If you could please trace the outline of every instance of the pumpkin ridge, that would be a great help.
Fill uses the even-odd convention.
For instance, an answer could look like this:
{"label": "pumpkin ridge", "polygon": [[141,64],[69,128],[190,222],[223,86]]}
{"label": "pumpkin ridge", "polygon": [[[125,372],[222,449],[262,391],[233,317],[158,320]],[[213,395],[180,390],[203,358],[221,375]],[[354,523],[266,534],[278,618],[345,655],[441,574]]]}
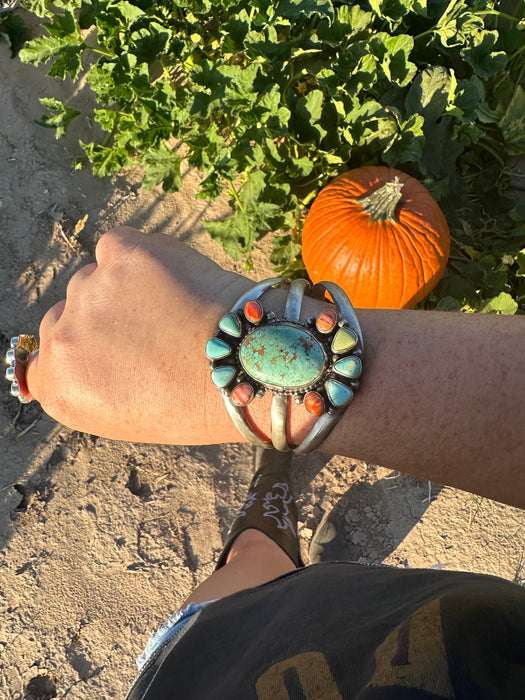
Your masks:
{"label": "pumpkin ridge", "polygon": [[438,246],[439,239],[437,235],[429,235],[429,232],[424,230],[419,226],[417,231],[410,230],[416,228],[415,226],[411,227],[407,227],[407,235],[414,240],[418,240],[423,237],[426,244],[433,249],[435,255],[435,259],[441,263],[444,257],[439,245]]}
{"label": "pumpkin ridge", "polygon": [[[326,227],[323,231],[321,226],[321,231],[318,235],[316,239],[316,249],[321,243],[325,243],[329,248],[329,242],[326,240],[331,238],[333,233],[334,233],[334,229],[338,229],[335,232],[336,234],[339,233],[338,228],[338,223],[334,222],[331,227]],[[313,229],[315,230],[311,233],[316,233],[317,229]]]}
{"label": "pumpkin ridge", "polygon": [[398,258],[401,263],[402,267],[402,287],[400,292],[398,296],[397,305],[402,305],[403,301],[405,297],[406,283],[406,273],[405,275],[406,268],[405,257],[402,252],[400,245],[401,243],[400,236],[394,234],[393,239],[396,245],[398,254]]}
{"label": "pumpkin ridge", "polygon": [[[416,234],[407,227],[403,225],[402,230],[403,235],[402,238],[405,244],[406,252],[412,256],[416,255],[420,262],[420,268],[423,272],[427,269],[427,265],[422,257],[420,248],[421,246],[421,238],[424,234],[420,233]],[[430,239],[426,238],[426,242],[431,242]]]}

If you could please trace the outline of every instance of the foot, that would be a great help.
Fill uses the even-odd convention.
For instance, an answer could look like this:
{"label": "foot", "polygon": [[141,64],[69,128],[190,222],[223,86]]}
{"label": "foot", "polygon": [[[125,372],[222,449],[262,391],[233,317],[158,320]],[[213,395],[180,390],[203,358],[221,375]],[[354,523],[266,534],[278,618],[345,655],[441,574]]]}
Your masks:
{"label": "foot", "polygon": [[225,564],[234,541],[240,534],[248,529],[258,530],[277,543],[297,567],[304,565],[301,559],[297,528],[297,509],[290,482],[291,453],[283,453],[273,450],[257,449],[255,457],[256,470],[243,505],[228,533],[223,551],[218,561],[217,569]]}
{"label": "foot", "polygon": [[310,563],[312,564],[330,561],[356,561],[362,556],[362,552],[361,548],[350,541],[347,537],[345,531],[345,521],[343,508],[336,507],[325,516],[314,533],[309,549]]}

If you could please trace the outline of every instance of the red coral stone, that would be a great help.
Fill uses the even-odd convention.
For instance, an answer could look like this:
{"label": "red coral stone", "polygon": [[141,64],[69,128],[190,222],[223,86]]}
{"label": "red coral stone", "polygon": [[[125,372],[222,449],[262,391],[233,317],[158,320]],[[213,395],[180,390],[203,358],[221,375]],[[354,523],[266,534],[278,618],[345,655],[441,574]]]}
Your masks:
{"label": "red coral stone", "polygon": [[240,383],[233,389],[230,396],[233,403],[238,406],[243,406],[249,403],[252,399],[254,395],[254,391],[252,386],[247,383]]}
{"label": "red coral stone", "polygon": [[329,333],[335,326],[337,322],[337,315],[335,311],[331,309],[324,309],[318,317],[316,321],[316,326],[318,331],[322,333]]}
{"label": "red coral stone", "polygon": [[313,415],[318,416],[322,415],[324,411],[324,401],[321,395],[317,392],[313,391],[309,391],[305,396],[304,402],[306,410]]}
{"label": "red coral stone", "polygon": [[244,307],[244,314],[247,320],[252,323],[256,324],[260,322],[263,316],[264,311],[262,306],[259,302],[255,300],[247,301]]}

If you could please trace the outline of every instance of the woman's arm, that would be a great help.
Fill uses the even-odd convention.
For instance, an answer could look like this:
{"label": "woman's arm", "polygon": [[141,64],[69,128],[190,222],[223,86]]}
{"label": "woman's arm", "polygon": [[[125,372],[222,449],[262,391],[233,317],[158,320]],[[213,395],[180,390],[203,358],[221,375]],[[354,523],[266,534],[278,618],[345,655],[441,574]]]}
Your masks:
{"label": "woman's arm", "polygon": [[[72,428],[115,439],[178,444],[208,444],[243,440],[228,416],[216,388],[212,385],[203,346],[214,333],[218,320],[253,282],[239,275],[225,271],[204,256],[164,235],[146,236],[133,229],[121,228],[102,237],[97,247],[97,263],[76,272],[67,289],[67,299],[49,310],[40,327],[40,351],[28,367],[28,388],[51,416]],[[523,318],[414,311],[360,310],[358,314],[365,341],[365,368],[361,387],[339,424],[321,447],[324,452],[351,456],[519,506],[525,507],[525,475],[522,432],[525,422],[525,324]],[[293,406],[291,440],[299,443],[315,420],[300,406]],[[269,434],[269,395],[249,405],[256,421]],[[274,288],[263,297],[266,306],[282,312],[286,293]],[[314,315],[328,304],[305,299],[304,316]]]}

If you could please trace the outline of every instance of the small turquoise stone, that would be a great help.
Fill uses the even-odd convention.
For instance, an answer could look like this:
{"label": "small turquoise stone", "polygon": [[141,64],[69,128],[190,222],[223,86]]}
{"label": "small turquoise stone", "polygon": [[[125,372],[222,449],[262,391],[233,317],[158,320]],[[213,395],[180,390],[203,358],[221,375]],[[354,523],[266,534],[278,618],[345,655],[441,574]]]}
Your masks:
{"label": "small turquoise stone", "polygon": [[234,313],[229,313],[220,319],[219,323],[219,327],[221,330],[229,335],[236,337],[240,337],[242,329],[239,317]]}
{"label": "small turquoise stone", "polygon": [[227,366],[228,367],[221,367],[217,368],[212,371],[211,376],[213,383],[219,388],[223,388],[228,385],[233,378],[235,374],[235,368]]}
{"label": "small turquoise stone", "polygon": [[326,355],[321,344],[309,331],[295,325],[284,323],[276,323],[258,328],[245,338],[239,347],[239,357],[243,368],[248,375],[268,388],[273,388],[296,392],[312,385],[321,378],[326,364]]}
{"label": "small turquoise stone", "polygon": [[215,337],[208,340],[205,352],[207,357],[211,360],[215,360],[220,359],[226,357],[231,353],[232,349],[227,343]]}
{"label": "small turquoise stone", "polygon": [[332,404],[336,407],[340,407],[345,405],[353,398],[353,393],[351,389],[336,380],[328,380],[325,384],[325,388]]}
{"label": "small turquoise stone", "polygon": [[334,370],[339,374],[351,378],[357,378],[361,375],[362,369],[362,364],[360,358],[354,356],[350,356],[337,361],[334,366]]}

